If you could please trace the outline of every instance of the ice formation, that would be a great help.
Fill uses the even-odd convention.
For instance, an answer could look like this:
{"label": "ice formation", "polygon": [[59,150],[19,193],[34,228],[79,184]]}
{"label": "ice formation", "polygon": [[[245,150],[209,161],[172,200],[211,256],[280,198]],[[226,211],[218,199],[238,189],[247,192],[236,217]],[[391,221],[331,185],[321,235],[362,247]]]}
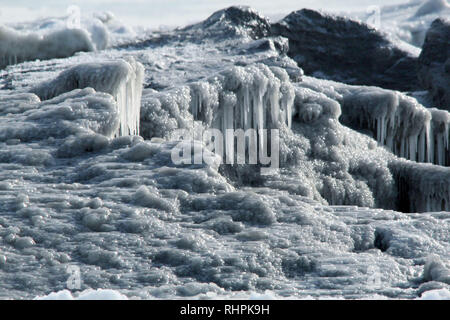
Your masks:
{"label": "ice formation", "polygon": [[[82,15],[76,18],[77,21],[71,21],[74,17],[68,16],[47,18],[43,18],[33,21],[14,24],[0,25],[0,69],[19,63],[26,61],[43,60],[70,57],[80,52],[86,52],[99,51],[133,41],[137,35],[133,29],[124,25],[110,12],[102,12],[92,15],[94,16]],[[141,32],[147,32],[145,28]]]}
{"label": "ice formation", "polygon": [[116,135],[139,135],[139,125],[141,104],[143,73],[143,65],[131,58],[126,61],[122,60],[109,62],[81,64],[73,67],[63,72],[53,80],[43,83],[31,90],[43,100],[47,100],[75,89],[81,89],[89,87],[93,88],[97,91],[109,93],[114,97],[116,102],[120,119],[120,127]]}
{"label": "ice formation", "polygon": [[324,94],[340,104],[342,111],[341,121],[353,128],[361,130],[369,130],[377,141],[399,156],[411,160],[421,162],[429,162],[445,166],[450,165],[448,157],[450,133],[449,129],[450,113],[445,110],[439,110],[435,108],[427,109],[414,98],[399,92],[383,89],[376,87],[353,86],[306,77],[300,86],[305,87]]}
{"label": "ice formation", "polygon": [[[281,124],[291,126],[293,104],[294,100],[294,89],[289,80],[289,76],[283,69],[275,67],[271,68],[261,64],[244,67],[236,67],[223,71],[220,75],[212,77],[208,82],[195,83],[191,85],[191,111],[194,119],[200,120],[208,126],[224,132],[229,129],[238,130],[256,129],[258,133],[251,137],[253,146],[258,146],[258,150],[262,148],[268,148],[266,138],[261,130],[279,128]],[[225,134],[224,141],[226,153],[234,152],[233,141]]]}
{"label": "ice formation", "polygon": [[398,188],[398,209],[405,212],[420,212],[443,211],[450,211],[450,173],[447,168],[425,164],[420,164],[412,162],[400,161],[390,163]]}
{"label": "ice formation", "polygon": [[[217,12],[204,22],[182,29],[145,35],[138,41],[130,35],[127,45],[52,60],[27,62],[12,65],[0,73],[0,298],[94,299],[99,298],[309,298],[447,298],[450,287],[449,272],[450,174],[448,148],[450,115],[446,110],[424,107],[416,92],[408,94],[383,88],[352,85],[304,76],[301,66],[288,56],[293,40],[272,34],[270,22],[249,8],[234,7]],[[202,140],[179,142],[176,129],[185,129],[190,133],[206,128],[225,129],[278,128],[280,140],[280,170],[262,177],[256,165],[220,165],[219,156],[212,154]],[[173,152],[181,142],[212,160],[179,164],[173,162]],[[69,267],[80,267],[80,286],[76,292],[68,290]],[[106,14],[97,17],[110,34],[116,27],[113,18]],[[268,141],[256,136],[258,146]],[[372,80],[381,74],[375,68]]]}
{"label": "ice formation", "polygon": [[55,58],[63,58],[71,56],[76,52],[85,51],[93,51],[95,48],[87,32],[81,29],[66,29],[55,31],[45,35],[33,34],[23,34],[13,29],[4,26],[0,26],[0,69],[12,64],[16,64],[25,61],[34,60],[38,59],[43,60]]}

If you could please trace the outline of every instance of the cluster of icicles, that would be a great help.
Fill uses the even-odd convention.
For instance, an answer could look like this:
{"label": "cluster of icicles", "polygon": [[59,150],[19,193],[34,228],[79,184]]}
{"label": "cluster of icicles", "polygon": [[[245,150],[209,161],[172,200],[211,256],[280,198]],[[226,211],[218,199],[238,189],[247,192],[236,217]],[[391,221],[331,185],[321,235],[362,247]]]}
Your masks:
{"label": "cluster of icicles", "polygon": [[344,116],[342,120],[351,126],[372,131],[379,143],[385,146],[398,156],[417,162],[431,163],[443,166],[450,166],[449,147],[450,112],[444,110],[428,109],[419,104],[415,99],[394,91],[371,88],[364,88],[359,91],[343,95],[342,107]]}
{"label": "cluster of icicles", "polygon": [[[291,127],[292,111],[295,95],[295,90],[285,70],[277,67],[270,67],[260,64],[250,66],[242,67],[237,66],[227,70],[205,82],[198,82],[191,85],[191,111],[195,120],[200,120],[208,126],[219,130],[223,133],[230,129],[256,130],[257,134],[248,137],[255,140],[250,143],[259,147],[268,146],[267,134],[260,130],[278,128],[281,123]],[[225,150],[233,150],[233,141],[224,135]]]}

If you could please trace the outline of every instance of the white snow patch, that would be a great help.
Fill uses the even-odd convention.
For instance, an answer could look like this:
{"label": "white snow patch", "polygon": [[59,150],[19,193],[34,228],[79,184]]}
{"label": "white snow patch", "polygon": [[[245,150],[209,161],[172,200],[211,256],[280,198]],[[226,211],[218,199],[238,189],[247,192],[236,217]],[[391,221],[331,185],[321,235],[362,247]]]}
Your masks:
{"label": "white snow patch", "polygon": [[422,295],[419,299],[422,300],[450,300],[450,291],[447,289],[437,289],[435,290],[431,290],[424,293]]}
{"label": "white snow patch", "polygon": [[88,289],[74,295],[70,291],[65,289],[57,292],[53,292],[45,296],[40,296],[35,298],[35,300],[128,300],[128,297],[122,294],[118,291],[109,289],[98,289],[96,290],[92,289]]}

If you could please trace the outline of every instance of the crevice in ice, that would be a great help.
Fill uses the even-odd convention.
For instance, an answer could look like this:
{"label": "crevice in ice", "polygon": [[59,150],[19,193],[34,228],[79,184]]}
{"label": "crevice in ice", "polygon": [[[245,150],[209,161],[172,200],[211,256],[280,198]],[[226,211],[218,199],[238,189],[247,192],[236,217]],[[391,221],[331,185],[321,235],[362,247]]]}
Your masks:
{"label": "crevice in ice", "polygon": [[118,130],[115,134],[116,136],[133,135],[139,135],[139,127],[143,77],[144,71],[143,65],[131,58],[126,60],[120,60],[108,62],[80,64],[60,73],[56,79],[41,84],[31,90],[34,93],[42,100],[47,100],[76,89],[81,89],[89,87],[93,88],[99,92],[105,92],[111,94],[114,98],[117,105],[120,121],[120,125]]}

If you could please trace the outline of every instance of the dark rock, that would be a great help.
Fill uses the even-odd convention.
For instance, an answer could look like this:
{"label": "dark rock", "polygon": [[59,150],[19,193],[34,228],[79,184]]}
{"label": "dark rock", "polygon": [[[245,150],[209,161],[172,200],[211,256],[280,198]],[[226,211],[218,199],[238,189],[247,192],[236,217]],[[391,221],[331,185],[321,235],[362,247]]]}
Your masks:
{"label": "dark rock", "polygon": [[271,29],[272,35],[280,35],[289,39],[289,55],[304,69],[305,73],[351,84],[370,85],[404,91],[417,89],[418,84],[417,77],[417,59],[409,53],[398,48],[383,34],[365,24],[345,18],[328,15],[310,9],[303,9],[291,13],[278,23],[272,24]]}
{"label": "dark rock", "polygon": [[439,18],[434,20],[427,32],[424,44],[419,59],[419,81],[423,87],[430,91],[433,102],[435,106],[443,109],[450,110],[450,20],[446,20]]}

